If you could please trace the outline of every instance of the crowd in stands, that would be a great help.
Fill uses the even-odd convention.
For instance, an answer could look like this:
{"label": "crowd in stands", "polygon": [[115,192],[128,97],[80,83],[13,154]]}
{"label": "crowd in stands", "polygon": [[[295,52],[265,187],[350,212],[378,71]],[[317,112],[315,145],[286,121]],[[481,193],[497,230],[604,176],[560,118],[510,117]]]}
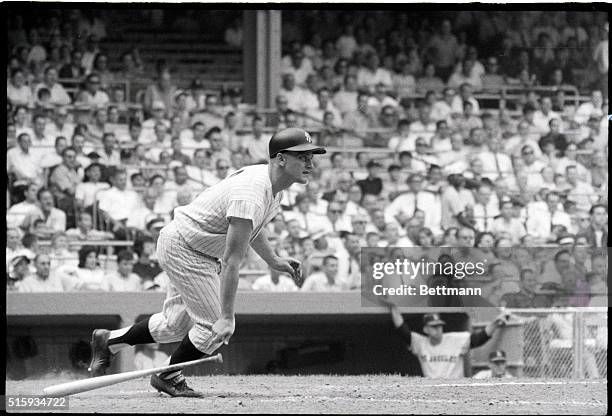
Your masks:
{"label": "crowd in stands", "polygon": [[[360,285],[360,247],[476,246],[492,258],[491,279],[517,283],[495,286],[495,297],[523,301],[538,290],[555,290],[561,293],[588,293],[584,306],[607,291],[607,272],[598,253],[580,257],[581,247],[607,248],[608,131],[607,72],[607,27],[599,13],[453,12],[448,18],[431,19],[400,13],[386,26],[369,15],[321,13],[308,39],[290,38],[282,62],[282,85],[273,109],[258,111],[243,103],[239,88],[210,93],[198,78],[186,89],[176,85],[171,67],[166,62],[142,63],[136,50],[128,50],[111,66],[100,42],[106,31],[103,19],[84,19],[78,12],[69,11],[39,27],[25,27],[17,17],[9,30],[7,156],[7,286],[19,291],[124,290],[163,290],[165,278],[155,259],[155,241],[160,229],[171,220],[174,209],[245,165],[266,162],[270,135],[280,127],[306,127],[320,143],[332,149],[318,161],[311,183],[294,186],[284,193],[281,212],[269,226],[270,241],[278,252],[302,260],[305,281],[301,287],[273,271],[258,278],[241,278],[240,289],[331,291],[356,290]],[[507,247],[535,247],[545,245],[559,246],[553,258],[512,261],[513,267],[495,267],[509,262]],[[137,77],[152,66],[158,77],[132,101],[120,83]],[[243,266],[244,270],[268,270],[253,251]],[[565,262],[550,279],[542,280],[550,261],[557,267],[561,257]],[[501,91],[509,85],[520,88],[519,98],[510,99]],[[583,74],[592,80],[585,90],[572,87]],[[78,78],[82,84],[76,91],[60,80]],[[569,91],[585,93],[589,98],[579,101],[565,95]],[[288,16],[283,32],[300,29]],[[484,92],[494,95],[494,107],[480,94]]]}

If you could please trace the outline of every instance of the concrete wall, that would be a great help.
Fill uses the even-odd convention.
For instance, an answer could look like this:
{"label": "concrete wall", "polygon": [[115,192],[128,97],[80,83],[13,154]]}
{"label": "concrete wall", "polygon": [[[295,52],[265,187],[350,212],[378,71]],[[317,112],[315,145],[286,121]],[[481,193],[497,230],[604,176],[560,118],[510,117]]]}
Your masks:
{"label": "concrete wall", "polygon": [[[224,365],[217,367],[211,366],[194,369],[191,373],[204,374],[215,373],[238,374],[266,373],[292,374],[333,373],[340,374],[397,373],[417,375],[421,371],[415,357],[407,351],[406,347],[393,328],[386,307],[362,307],[359,293],[288,293],[284,294],[239,292],[236,305],[237,329],[230,343],[219,350],[224,356]],[[140,293],[109,293],[7,294],[7,348],[11,353],[9,368],[17,378],[39,375],[55,369],[70,370],[72,366],[68,357],[69,348],[77,341],[88,343],[92,328],[118,328],[133,323],[137,318],[157,312],[161,308],[164,293]],[[505,328],[500,336],[472,352],[472,361],[483,364],[490,349],[501,347],[507,351],[511,368],[522,367],[522,326]],[[474,322],[478,326],[494,317],[497,311],[488,309],[446,309],[438,309],[448,323],[446,330],[467,330]],[[36,356],[21,360],[14,344],[17,337],[32,337],[39,351]],[[132,347],[122,352],[114,364],[113,371],[128,371],[134,369]],[[402,309],[410,326],[419,329],[423,310]],[[162,347],[166,352],[172,352],[173,345]]]}

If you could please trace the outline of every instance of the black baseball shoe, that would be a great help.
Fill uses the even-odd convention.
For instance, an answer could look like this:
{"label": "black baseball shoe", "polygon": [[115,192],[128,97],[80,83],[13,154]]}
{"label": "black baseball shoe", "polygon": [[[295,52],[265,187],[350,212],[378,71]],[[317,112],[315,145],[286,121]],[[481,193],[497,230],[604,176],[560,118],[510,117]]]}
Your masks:
{"label": "black baseball shoe", "polygon": [[96,377],[105,375],[107,370],[111,363],[113,356],[108,347],[108,341],[110,334],[110,330],[101,329],[97,329],[92,332],[91,347],[91,351],[92,357],[89,369],[88,370],[91,374],[92,377]]}
{"label": "black baseball shoe", "polygon": [[153,387],[160,392],[163,392],[173,397],[197,397],[195,398],[204,397],[203,393],[194,390],[188,386],[185,377],[181,374],[167,380],[163,379],[158,375],[155,374],[151,376],[150,382]]}

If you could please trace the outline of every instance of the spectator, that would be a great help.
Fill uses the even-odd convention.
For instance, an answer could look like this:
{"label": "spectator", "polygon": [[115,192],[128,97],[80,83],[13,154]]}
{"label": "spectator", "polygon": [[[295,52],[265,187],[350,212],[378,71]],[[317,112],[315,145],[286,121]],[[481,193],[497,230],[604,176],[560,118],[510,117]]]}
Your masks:
{"label": "spectator", "polygon": [[296,112],[301,112],[305,109],[303,103],[306,92],[302,87],[296,85],[295,75],[291,72],[284,72],[282,80],[282,86],[279,95],[284,96],[287,100],[288,108]]}
{"label": "spectator", "polygon": [[195,181],[204,187],[208,187],[217,182],[212,171],[211,160],[209,151],[201,148],[194,151],[193,164],[185,167],[189,178]]}
{"label": "spectator", "polygon": [[464,216],[464,212],[467,206],[474,206],[474,201],[471,192],[465,188],[465,178],[460,174],[451,174],[448,178],[449,186],[445,188],[441,196],[441,228],[444,230],[450,227],[455,227],[461,224],[469,224]]}
{"label": "spectator", "polygon": [[370,160],[367,165],[368,174],[366,178],[361,180],[358,180],[357,183],[361,188],[363,194],[369,194],[378,195],[382,192],[383,184],[382,180],[380,177],[380,169],[383,167],[380,163],[374,160]]}
{"label": "spectator", "polygon": [[216,94],[207,94],[205,98],[205,108],[198,111],[194,113],[191,119],[192,124],[198,121],[204,123],[205,126],[209,128],[215,127],[222,128],[224,124],[224,116],[222,107],[218,104],[218,98]]}
{"label": "spectator", "polygon": [[38,155],[31,151],[32,144],[30,135],[26,133],[21,133],[17,139],[18,146],[12,148],[7,151],[7,173],[12,174],[17,181],[21,181],[32,182],[36,184],[43,184],[42,174],[42,170],[39,165],[39,159]]}
{"label": "spectator", "polygon": [[[395,327],[399,332],[403,340],[408,344],[411,351],[419,360],[424,377],[432,378],[464,378],[464,355],[468,353],[469,349],[478,347],[486,343],[494,334],[497,329],[506,323],[505,317],[500,315],[483,329],[472,333],[468,332],[449,332],[445,333],[443,328],[445,323],[438,314],[424,314],[423,319],[423,328],[424,336],[411,330],[394,304],[389,304],[392,320]],[[445,360],[433,359],[444,355]]]}
{"label": "spectator", "polygon": [[366,64],[359,69],[357,77],[357,83],[359,87],[367,90],[371,93],[373,93],[376,85],[380,83],[384,84],[386,87],[391,88],[392,84],[391,74],[385,69],[379,67],[380,60],[378,56],[375,52],[371,52],[366,56],[365,61]]}
{"label": "spectator", "polygon": [[73,49],[70,54],[70,61],[66,63],[60,68],[59,73],[59,77],[63,79],[81,79],[85,75],[85,71],[81,63],[83,55],[81,50],[77,49]]}
{"label": "spectator", "polygon": [[500,201],[500,215],[494,220],[490,231],[498,237],[502,237],[502,236],[511,240],[513,244],[519,244],[521,239],[526,233],[526,231],[521,221],[513,216],[514,210],[513,201],[508,198]]}
{"label": "spectator", "polygon": [[71,104],[72,100],[62,85],[57,82],[58,78],[58,73],[56,67],[50,66],[44,70],[44,80],[35,87],[34,92],[35,96],[43,88],[48,89],[51,95],[50,102],[53,105],[62,106]]}
{"label": "spectator", "polygon": [[55,111],[52,118],[51,123],[47,123],[45,127],[45,134],[52,137],[56,137],[61,136],[67,138],[72,137],[74,134],[75,124],[67,122],[68,114],[66,107],[58,107]]}
{"label": "spectator", "polygon": [[360,136],[367,136],[367,130],[377,126],[377,122],[375,116],[369,111],[368,102],[369,98],[369,94],[360,93],[357,98],[357,109],[346,113],[344,120],[343,127],[349,131],[354,132]]}
{"label": "spectator", "polygon": [[475,223],[475,229],[479,231],[490,232],[494,225],[494,219],[500,214],[498,198],[493,192],[491,185],[483,181],[481,181],[478,186],[474,195],[475,197],[475,203],[473,206],[473,211]]}
{"label": "spectator", "polygon": [[590,218],[590,225],[586,230],[580,233],[577,237],[585,237],[588,244],[592,247],[608,247],[608,234],[607,229],[608,215],[608,211],[606,206],[602,204],[593,204],[589,210]]}
{"label": "spectator", "polygon": [[142,288],[139,276],[133,273],[134,259],[134,254],[128,250],[122,250],[117,255],[117,270],[105,276],[106,281],[108,281],[111,291],[124,292],[134,292],[141,291]]}
{"label": "spectator", "polygon": [[256,291],[279,292],[293,292],[299,290],[293,280],[285,274],[271,268],[270,269],[270,273],[259,277],[255,281],[250,288]]}
{"label": "spectator", "polygon": [[153,219],[157,218],[164,213],[168,218],[170,210],[166,212],[156,209],[156,206],[158,195],[157,191],[153,188],[148,188],[143,191],[142,199],[136,208],[127,215],[126,227],[133,228],[142,232],[146,229],[146,225]]}
{"label": "spectator", "polygon": [[474,112],[474,107],[472,102],[466,100],[463,104],[463,111],[460,117],[457,117],[454,121],[454,129],[462,134],[465,139],[471,136],[471,135],[474,130],[479,130],[479,133],[483,126],[481,118],[477,116]]}
{"label": "spectator", "polygon": [[70,147],[66,147],[62,152],[62,163],[54,168],[49,178],[49,185],[52,186],[53,184],[60,193],[62,197],[74,198],[78,184],[81,182],[81,176],[78,169],[78,163],[76,159],[76,151]]}
{"label": "spectator", "polygon": [[427,91],[433,91],[437,93],[442,91],[444,89],[445,85],[441,78],[437,76],[434,64],[433,63],[429,63],[425,65],[423,76],[418,78],[416,84],[416,93],[423,93]]}
{"label": "spectator", "polygon": [[154,103],[160,102],[164,104],[162,116],[170,116],[169,112],[173,105],[175,96],[178,88],[173,84],[171,72],[167,67],[161,66],[157,72],[157,78],[155,83],[148,86],[145,92],[144,99],[144,104],[143,106],[145,111],[154,113],[155,108]]}
{"label": "spectator", "polygon": [[307,277],[302,286],[300,291],[331,292],[335,292],[344,290],[340,282],[336,280],[338,275],[338,258],[332,255],[324,256],[323,263],[323,270],[320,272],[316,272]]}
{"label": "spectator", "polygon": [[474,61],[467,59],[465,59],[462,63],[460,72],[454,72],[450,77],[447,84],[449,88],[458,88],[462,85],[466,83],[470,85],[475,91],[480,91],[482,88],[482,82],[481,77],[473,73],[474,65]]}
{"label": "spectator", "polygon": [[413,65],[408,62],[404,62],[401,67],[401,72],[392,74],[393,91],[396,92],[399,99],[412,96],[416,93],[416,81],[414,75],[413,69]]}
{"label": "spectator", "polygon": [[79,92],[76,103],[90,106],[93,108],[98,108],[106,106],[110,101],[108,94],[102,89],[101,76],[97,73],[90,73],[85,80],[85,88]]}
{"label": "spectator", "polygon": [[11,205],[6,213],[7,228],[15,227],[19,227],[27,216],[37,210],[37,194],[39,187],[36,183],[28,183],[24,189],[24,198],[21,202]]}
{"label": "spectator", "polygon": [[564,156],[559,159],[556,164],[555,173],[565,175],[568,166],[574,166],[576,167],[578,179],[587,183],[592,183],[591,174],[587,168],[581,163],[577,159],[577,148],[576,144],[572,143],[568,143],[568,144],[564,152],[563,151]]}
{"label": "spectator", "polygon": [[441,207],[439,201],[433,193],[424,190],[424,177],[418,173],[414,173],[409,176],[406,182],[409,186],[410,190],[400,195],[394,199],[392,203],[387,206],[385,210],[385,216],[388,221],[393,220],[404,226],[407,223],[408,219],[414,216],[417,210],[423,210],[425,213],[425,220],[424,225],[436,233],[440,231],[439,225],[440,223]]}
{"label": "spectator", "polygon": [[441,100],[435,101],[431,107],[431,111],[430,115],[431,119],[435,122],[443,121],[450,122],[453,111],[452,106],[456,93],[454,89],[446,87],[442,92],[443,96]]}
{"label": "spectator", "polygon": [[608,45],[609,41],[608,37],[609,31],[609,23],[605,22],[603,29],[598,33],[601,33],[599,41],[593,52],[593,59],[595,62],[598,72],[597,87],[605,94],[605,98],[608,99],[608,84],[607,80],[608,76],[609,56],[609,47]]}
{"label": "spectator", "polygon": [[500,92],[501,88],[505,85],[505,77],[499,73],[499,64],[497,58],[494,56],[490,56],[487,60],[486,71],[481,78],[482,88],[483,92],[487,93],[495,93]]}
{"label": "spectator", "polygon": [[83,246],[79,251],[79,262],[77,268],[69,267],[64,267],[57,272],[61,275],[62,286],[64,291],[109,291],[110,287],[109,283],[104,273],[104,270],[100,267],[98,257],[98,248],[91,246]]}
{"label": "spectator", "polygon": [[144,236],[134,244],[134,248],[138,256],[138,260],[133,268],[133,272],[137,274],[141,279],[142,283],[145,288],[153,282],[154,278],[158,276],[162,271],[157,261],[154,257],[156,248],[156,242],[150,237]]}
{"label": "spectator", "polygon": [[586,124],[590,117],[595,115],[598,119],[603,116],[602,105],[603,107],[603,96],[601,91],[597,90],[593,90],[591,93],[590,100],[586,102],[581,104],[576,111],[574,118],[574,122],[580,125]]}
{"label": "spectator", "polygon": [[281,64],[281,72],[285,74],[289,73],[293,74],[296,84],[300,86],[305,84],[308,76],[314,73],[313,65],[310,59],[304,57],[304,53],[300,50],[295,50],[288,56],[283,57]]}
{"label": "spectator", "polygon": [[224,33],[224,37],[225,43],[234,48],[241,48],[243,40],[242,23],[242,18],[237,18],[232,21],[231,25],[227,27]]}
{"label": "spectator", "polygon": [[454,95],[453,101],[451,106],[452,112],[450,113],[464,114],[465,104],[464,106],[465,101],[469,101],[472,105],[473,114],[480,114],[480,108],[479,104],[477,100],[473,94],[473,86],[469,83],[463,83],[459,88],[459,94]]}
{"label": "spectator", "polygon": [[269,134],[264,134],[264,125],[263,120],[260,116],[253,117],[252,126],[252,134],[244,136],[241,147],[244,154],[251,158],[252,161],[256,163],[260,163],[269,159],[268,150],[268,144],[271,137]]}
{"label": "spectator", "polygon": [[13,257],[9,263],[8,271],[7,276],[7,291],[18,291],[19,289],[20,283],[28,277],[30,273],[30,264],[31,262],[27,256],[23,255],[18,255]]}
{"label": "spectator", "polygon": [[49,255],[45,254],[38,254],[34,259],[34,263],[36,271],[35,275],[29,275],[16,284],[18,292],[61,292],[63,289],[57,275],[51,271],[51,263]]}
{"label": "spectator", "polygon": [[9,82],[7,84],[7,100],[12,106],[16,106],[20,105],[33,108],[34,100],[31,89],[26,83],[25,75],[22,69],[19,68],[12,71]]}
{"label": "spectator", "polygon": [[517,134],[509,138],[505,142],[505,150],[511,155],[516,157],[522,154],[523,150],[526,146],[531,148],[533,152],[533,159],[537,160],[542,157],[542,153],[537,142],[529,132],[529,125],[527,121],[521,120],[518,125],[517,130]]}
{"label": "spectator", "polygon": [[513,378],[513,376],[507,371],[506,366],[506,353],[502,350],[497,350],[489,353],[489,369],[480,371],[473,376],[473,379],[482,379],[505,378]]}
{"label": "spectator", "polygon": [[114,170],[111,180],[112,186],[107,190],[97,193],[97,199],[99,203],[99,209],[103,212],[103,216],[110,224],[112,231],[117,237],[124,227],[125,222],[130,214],[134,211],[137,206],[138,196],[133,190],[127,190],[127,172],[123,169],[117,167]]}
{"label": "spectator", "polygon": [[108,232],[96,230],[93,227],[92,215],[88,212],[82,211],[77,216],[77,227],[66,230],[66,236],[70,239],[83,241],[102,240],[109,240],[113,239],[113,234]]}
{"label": "spectator", "polygon": [[66,213],[54,207],[55,205],[54,197],[50,190],[46,188],[40,188],[37,195],[39,203],[39,207],[27,216],[21,226],[25,230],[33,232],[36,220],[41,220],[43,224],[42,231],[43,237],[49,238],[53,233],[66,230]]}
{"label": "spectator", "polygon": [[566,167],[566,176],[569,187],[566,197],[568,201],[573,201],[576,205],[576,209],[583,212],[588,212],[590,209],[592,204],[596,202],[598,198],[593,188],[589,183],[579,180],[576,166],[570,165]]}
{"label": "spectator", "polygon": [[453,34],[450,20],[444,19],[441,24],[439,33],[432,36],[427,47],[432,57],[432,62],[435,66],[436,72],[444,80],[448,79],[452,72],[456,61],[459,57],[459,51],[457,38]]}

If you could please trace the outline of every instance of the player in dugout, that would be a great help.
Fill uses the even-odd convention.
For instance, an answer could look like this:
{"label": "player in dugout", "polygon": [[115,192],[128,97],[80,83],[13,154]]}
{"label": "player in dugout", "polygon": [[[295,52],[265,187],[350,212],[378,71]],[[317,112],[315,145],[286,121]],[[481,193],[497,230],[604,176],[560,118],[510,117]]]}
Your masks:
{"label": "player in dugout", "polygon": [[487,370],[482,370],[475,374],[472,378],[475,379],[507,378],[514,377],[507,371],[506,362],[506,353],[502,350],[495,350],[489,354],[489,363],[488,361],[489,369]]}
{"label": "player in dugout", "polygon": [[482,330],[471,332],[465,331],[444,333],[444,322],[437,313],[425,314],[423,318],[423,331],[426,336],[413,332],[405,322],[397,306],[390,303],[391,317],[394,325],[403,339],[409,346],[410,351],[418,357],[424,377],[443,379],[455,379],[464,377],[464,356],[470,349],[478,347],[486,343],[493,335],[496,330],[507,323],[506,313],[500,314]]}

